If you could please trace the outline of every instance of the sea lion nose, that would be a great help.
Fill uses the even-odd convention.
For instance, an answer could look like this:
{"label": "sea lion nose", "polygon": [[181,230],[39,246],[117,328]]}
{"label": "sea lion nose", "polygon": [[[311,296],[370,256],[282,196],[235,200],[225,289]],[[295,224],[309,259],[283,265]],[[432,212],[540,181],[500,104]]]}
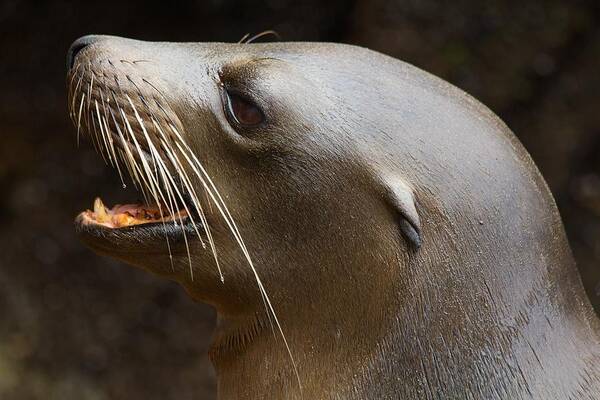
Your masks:
{"label": "sea lion nose", "polygon": [[95,42],[99,39],[99,35],[87,35],[82,37],[81,37],[74,41],[71,45],[67,53],[67,57],[66,62],[67,70],[69,70],[73,67],[77,54],[87,46]]}

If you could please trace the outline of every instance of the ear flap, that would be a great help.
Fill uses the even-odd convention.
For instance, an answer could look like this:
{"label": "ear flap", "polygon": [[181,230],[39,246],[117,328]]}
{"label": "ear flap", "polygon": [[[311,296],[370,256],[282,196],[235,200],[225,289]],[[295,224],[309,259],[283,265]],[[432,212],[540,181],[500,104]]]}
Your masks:
{"label": "ear flap", "polygon": [[397,214],[398,224],[401,233],[404,238],[412,247],[416,249],[420,248],[422,241],[422,235],[420,221],[417,211],[412,189],[406,183],[396,176],[385,176],[382,180],[385,190],[385,194],[387,202]]}

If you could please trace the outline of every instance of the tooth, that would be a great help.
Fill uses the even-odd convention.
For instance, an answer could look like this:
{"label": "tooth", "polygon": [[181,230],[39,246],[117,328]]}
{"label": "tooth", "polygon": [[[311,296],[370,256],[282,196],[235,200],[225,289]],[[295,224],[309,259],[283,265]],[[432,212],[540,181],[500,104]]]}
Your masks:
{"label": "tooth", "polygon": [[98,222],[107,222],[110,218],[108,214],[105,206],[100,198],[96,198],[94,202],[94,213]]}
{"label": "tooth", "polygon": [[100,210],[104,208],[104,205],[102,201],[98,196],[94,201],[93,210],[96,213],[100,212]]}
{"label": "tooth", "polygon": [[113,217],[112,221],[115,227],[122,227],[124,226],[135,225],[137,220],[126,213],[120,213],[122,214],[118,214]]}

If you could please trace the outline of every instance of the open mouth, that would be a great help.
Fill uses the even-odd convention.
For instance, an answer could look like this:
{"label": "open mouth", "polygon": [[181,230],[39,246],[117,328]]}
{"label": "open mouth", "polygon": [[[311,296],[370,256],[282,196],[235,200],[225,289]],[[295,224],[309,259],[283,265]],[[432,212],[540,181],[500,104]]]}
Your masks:
{"label": "open mouth", "polygon": [[78,217],[78,222],[84,225],[92,225],[112,229],[116,229],[141,225],[148,224],[164,223],[168,222],[182,223],[187,222],[188,214],[185,209],[170,213],[168,208],[156,205],[130,204],[121,205],[117,204],[111,208],[107,208],[100,198],[96,198],[93,205],[93,209],[82,212]]}
{"label": "open mouth", "polygon": [[182,122],[163,94],[160,83],[153,83],[137,75],[138,66],[116,64],[98,56],[92,46],[79,53],[67,75],[69,115],[77,131],[78,144],[81,135],[86,137],[106,163],[115,169],[124,185],[130,181],[143,197],[145,203],[118,204],[109,208],[98,198],[92,208],[79,213],[75,222],[76,233],[91,247],[112,253],[129,247],[125,244],[136,243],[137,248],[151,249],[166,241],[168,246],[184,244],[188,253],[191,240],[198,240],[204,249],[209,245],[216,257],[212,231],[224,227],[220,220],[216,222],[213,213],[225,218],[225,224],[234,234],[239,236],[227,209],[210,176],[188,143]]}
{"label": "open mouth", "polygon": [[81,212],[76,219],[77,231],[96,238],[127,233],[131,237],[150,239],[158,234],[178,237],[177,231],[184,235],[186,231],[198,231],[196,224],[205,222],[204,214],[201,219],[198,213],[200,209],[199,202],[190,196],[191,183],[184,171],[185,158],[178,151],[173,132],[177,125],[175,116],[163,106],[152,108],[149,100],[132,90],[126,91],[123,81],[116,87],[110,87],[111,81],[97,77],[103,75],[87,64],[77,65],[70,73],[74,75],[69,79],[70,114],[77,129],[88,136],[102,158],[117,170],[123,181],[128,176],[146,200],[145,204],[118,204],[108,208],[99,197],[95,200],[92,208]]}

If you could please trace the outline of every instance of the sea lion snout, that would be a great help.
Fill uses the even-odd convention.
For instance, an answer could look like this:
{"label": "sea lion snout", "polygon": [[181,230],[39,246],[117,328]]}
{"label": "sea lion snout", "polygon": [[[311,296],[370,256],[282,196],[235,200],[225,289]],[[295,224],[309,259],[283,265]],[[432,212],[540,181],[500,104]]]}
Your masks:
{"label": "sea lion snout", "polygon": [[[155,149],[157,153],[164,151],[161,140],[177,131],[182,132],[181,124],[177,115],[172,109],[173,99],[167,96],[168,86],[162,77],[167,75],[162,69],[159,62],[152,59],[153,48],[138,41],[98,35],[83,36],[73,43],[67,55],[67,63],[71,65],[67,74],[70,114],[78,132],[89,133],[97,148],[105,151],[105,160],[113,166],[121,154],[130,160],[144,164],[152,163]],[[149,128],[159,124],[163,129],[159,135],[157,131]],[[140,171],[132,170],[129,175],[137,176]]]}

